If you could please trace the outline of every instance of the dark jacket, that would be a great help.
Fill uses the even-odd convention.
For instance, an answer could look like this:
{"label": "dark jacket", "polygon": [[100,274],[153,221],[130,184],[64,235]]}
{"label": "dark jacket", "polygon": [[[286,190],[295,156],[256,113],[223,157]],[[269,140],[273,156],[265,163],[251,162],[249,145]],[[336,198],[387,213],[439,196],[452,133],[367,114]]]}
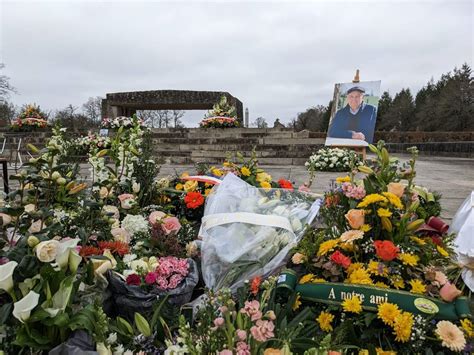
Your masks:
{"label": "dark jacket", "polygon": [[328,137],[335,138],[352,138],[352,132],[360,132],[364,134],[367,142],[372,144],[374,132],[377,113],[376,107],[363,103],[362,106],[356,114],[351,114],[349,105],[347,105],[343,108],[337,111],[337,112],[329,127]]}

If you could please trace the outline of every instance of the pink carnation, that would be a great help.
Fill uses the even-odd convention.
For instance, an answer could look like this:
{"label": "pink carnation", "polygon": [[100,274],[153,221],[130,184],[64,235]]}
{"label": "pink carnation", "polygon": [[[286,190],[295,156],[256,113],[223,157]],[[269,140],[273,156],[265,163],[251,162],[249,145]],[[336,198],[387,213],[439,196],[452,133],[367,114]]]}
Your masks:
{"label": "pink carnation", "polygon": [[258,341],[263,342],[273,337],[274,335],[274,325],[272,321],[269,321],[258,319],[255,326],[251,327],[250,331],[254,339]]}
{"label": "pink carnation", "polygon": [[148,285],[153,284],[156,282],[157,278],[158,275],[154,272],[150,272],[146,275],[145,280],[145,281]]}
{"label": "pink carnation", "polygon": [[342,185],[342,189],[345,196],[355,199],[359,200],[364,198],[366,194],[364,187],[360,186],[355,186],[348,182],[344,182]]}
{"label": "pink carnation", "polygon": [[240,310],[241,313],[245,314],[250,317],[252,321],[258,320],[262,317],[262,313],[259,309],[260,305],[258,301],[256,300],[252,300],[254,301],[246,301],[243,309]]}
{"label": "pink carnation", "polygon": [[242,341],[241,341],[237,343],[236,350],[237,355],[249,355],[251,354],[250,350],[250,346],[246,343]]}

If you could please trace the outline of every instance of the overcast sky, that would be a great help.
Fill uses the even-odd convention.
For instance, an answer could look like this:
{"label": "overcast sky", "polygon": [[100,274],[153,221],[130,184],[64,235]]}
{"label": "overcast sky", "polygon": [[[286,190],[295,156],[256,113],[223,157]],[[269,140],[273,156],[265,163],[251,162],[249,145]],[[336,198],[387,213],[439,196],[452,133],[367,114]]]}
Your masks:
{"label": "overcast sky", "polygon": [[[234,2],[160,1],[0,1],[1,21],[0,61],[7,65],[3,73],[11,78],[10,83],[18,89],[19,95],[12,95],[12,101],[18,105],[35,102],[46,109],[59,109],[71,104],[78,107],[91,96],[104,96],[109,92],[167,89],[227,91],[238,98],[249,108],[251,121],[262,115],[271,124],[277,116],[285,123],[310,106],[327,103],[332,98],[334,83],[352,80],[356,68],[361,69],[361,80],[382,80],[382,89],[394,93],[406,86],[417,92],[432,76],[436,80],[442,74],[473,60],[473,1],[285,1]],[[202,112],[186,115],[187,126],[197,125]]]}

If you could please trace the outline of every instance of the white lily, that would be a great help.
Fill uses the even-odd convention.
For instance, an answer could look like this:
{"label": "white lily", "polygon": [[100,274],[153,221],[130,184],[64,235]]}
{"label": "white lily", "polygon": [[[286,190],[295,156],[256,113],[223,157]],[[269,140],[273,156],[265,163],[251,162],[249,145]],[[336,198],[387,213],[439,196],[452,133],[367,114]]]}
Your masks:
{"label": "white lily", "polygon": [[68,266],[71,250],[73,252],[80,240],[79,238],[74,238],[76,239],[68,239],[64,240],[64,239],[60,241],[58,250],[56,258],[56,262],[62,270]]}
{"label": "white lily", "polygon": [[0,266],[0,289],[2,289],[6,291],[6,292],[10,292],[13,288],[13,281],[12,276],[15,269],[18,264],[16,261],[9,261],[9,262],[5,264]]}
{"label": "white lily", "polygon": [[14,303],[13,316],[23,323],[29,319],[31,312],[38,304],[39,299],[40,295],[34,291],[30,291],[28,294],[19,301]]}

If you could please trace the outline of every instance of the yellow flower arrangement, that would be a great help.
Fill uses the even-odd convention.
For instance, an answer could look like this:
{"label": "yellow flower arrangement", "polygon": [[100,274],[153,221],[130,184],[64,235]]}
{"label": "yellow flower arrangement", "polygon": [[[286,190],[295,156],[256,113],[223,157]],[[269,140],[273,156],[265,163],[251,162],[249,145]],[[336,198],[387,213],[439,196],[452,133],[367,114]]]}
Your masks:
{"label": "yellow flower arrangement", "polygon": [[390,217],[392,216],[392,212],[387,209],[381,208],[380,207],[377,211],[377,215],[380,217]]}
{"label": "yellow flower arrangement", "polygon": [[382,194],[387,198],[391,205],[395,206],[398,209],[403,209],[403,204],[398,196],[390,192],[383,192]]}
{"label": "yellow flower arrangement", "polygon": [[386,202],[388,201],[387,198],[379,194],[370,194],[366,196],[365,196],[363,200],[357,205],[357,208],[363,208],[375,203],[382,202]]}
{"label": "yellow flower arrangement", "polygon": [[312,281],[314,279],[315,275],[310,273],[311,274],[307,274],[301,277],[299,281],[299,284],[303,284],[308,283]]}
{"label": "yellow flower arrangement", "polygon": [[248,168],[244,166],[244,168],[243,166],[240,170],[242,175],[245,176],[250,176],[251,174],[250,168],[249,170]]}
{"label": "yellow flower arrangement", "polygon": [[372,279],[371,279],[369,274],[365,268],[360,268],[352,272],[346,280],[346,282],[353,284],[359,284],[372,285],[373,283]]}
{"label": "yellow flower arrangement", "polygon": [[391,280],[390,279],[392,285],[397,289],[404,289],[405,287],[404,279],[399,276],[394,276],[396,277],[392,277]]}
{"label": "yellow flower arrangement", "polygon": [[375,283],[374,286],[381,288],[391,288],[383,282],[379,281]]}
{"label": "yellow flower arrangement", "polygon": [[336,178],[336,182],[339,183],[349,182],[351,181],[350,176],[346,175],[348,176],[342,177],[338,177]]}
{"label": "yellow flower arrangement", "polygon": [[211,171],[212,174],[218,177],[222,176],[223,174],[223,173],[220,169],[216,168],[212,168]]}
{"label": "yellow flower arrangement", "polygon": [[422,294],[426,292],[426,287],[423,283],[423,282],[417,279],[413,279],[409,281],[411,288],[410,292],[420,294]]}
{"label": "yellow flower arrangement", "polygon": [[320,244],[319,249],[317,255],[320,256],[324,255],[333,250],[339,243],[340,242],[339,239],[331,239]]}
{"label": "yellow flower arrangement", "polygon": [[272,180],[272,176],[264,172],[258,172],[256,176],[256,181],[260,183],[264,181],[267,182],[271,182]]}
{"label": "yellow flower arrangement", "polygon": [[436,248],[440,255],[444,257],[449,257],[449,253],[443,248],[441,246],[437,245]]}
{"label": "yellow flower arrangement", "polygon": [[417,255],[409,254],[411,253],[401,253],[400,255],[399,253],[398,259],[401,260],[404,265],[412,266],[416,266],[418,264],[419,258]]}
{"label": "yellow flower arrangement", "polygon": [[184,190],[187,192],[191,192],[195,191],[198,187],[198,183],[197,181],[193,181],[189,180],[190,181],[186,181],[186,183],[184,185]]}
{"label": "yellow flower arrangement", "polygon": [[352,263],[346,270],[347,274],[349,275],[355,271],[360,269],[364,267],[364,264],[359,262],[354,262],[356,263]]}
{"label": "yellow flower arrangement", "polygon": [[385,302],[379,305],[378,306],[378,311],[377,315],[379,319],[380,319],[386,324],[392,326],[395,324],[395,318],[401,314],[401,312],[397,305],[392,303]]}
{"label": "yellow flower arrangement", "polygon": [[269,189],[271,188],[271,184],[270,183],[266,181],[262,181],[261,183],[260,181],[260,186],[265,189]]}
{"label": "yellow flower arrangement", "polygon": [[320,327],[322,331],[328,332],[333,330],[333,328],[331,324],[335,316],[328,312],[322,311],[318,317],[316,319],[319,324]]}
{"label": "yellow flower arrangement", "polygon": [[362,312],[362,303],[359,297],[357,296],[353,296],[355,297],[345,299],[342,303],[343,310],[346,312],[349,312],[358,314]]}
{"label": "yellow flower arrangement", "polygon": [[396,338],[395,340],[399,342],[407,342],[410,338],[412,328],[414,321],[413,315],[408,312],[403,312],[395,318],[394,326],[393,327]]}
{"label": "yellow flower arrangement", "polygon": [[183,190],[184,186],[183,184],[179,183],[175,185],[175,189],[178,190]]}

